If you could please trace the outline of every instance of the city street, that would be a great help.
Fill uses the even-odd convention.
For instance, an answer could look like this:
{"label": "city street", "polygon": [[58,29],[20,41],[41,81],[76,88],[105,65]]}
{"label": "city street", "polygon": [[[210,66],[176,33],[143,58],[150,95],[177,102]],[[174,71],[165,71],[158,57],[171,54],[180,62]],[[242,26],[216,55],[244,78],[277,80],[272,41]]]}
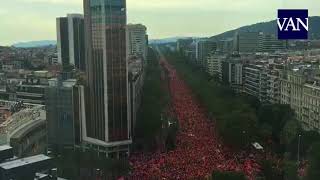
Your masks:
{"label": "city street", "polygon": [[259,170],[259,166],[255,160],[255,155],[245,152],[234,152],[220,141],[219,135],[215,131],[215,124],[209,120],[204,109],[194,97],[192,92],[178,75],[175,70],[166,60],[161,54],[161,65],[168,70],[169,74],[168,73],[172,105],[172,109],[175,113],[179,122],[179,131],[177,136],[176,147],[173,151],[165,152],[159,152],[148,154],[132,154],[130,161],[133,167],[133,171],[130,179],[190,179],[210,177],[213,171],[229,171],[242,172],[251,180]]}

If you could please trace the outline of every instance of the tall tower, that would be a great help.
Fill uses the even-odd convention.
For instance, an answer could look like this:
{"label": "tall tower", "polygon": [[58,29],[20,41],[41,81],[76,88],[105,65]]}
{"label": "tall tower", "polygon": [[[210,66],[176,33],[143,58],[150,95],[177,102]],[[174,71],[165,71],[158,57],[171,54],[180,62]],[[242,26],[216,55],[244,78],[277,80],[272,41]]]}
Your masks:
{"label": "tall tower", "polygon": [[75,68],[82,71],[85,71],[85,64],[84,41],[84,20],[83,15],[79,14],[68,14],[67,17],[60,17],[56,19],[57,27],[57,38],[58,60],[61,65],[62,64],[64,70],[70,69],[70,67]]}
{"label": "tall tower", "polygon": [[126,0],[84,0],[85,36],[85,41],[88,89],[87,90],[86,115],[86,140],[102,146],[108,146],[127,145],[131,143],[130,122],[128,96],[128,76],[126,50]]}

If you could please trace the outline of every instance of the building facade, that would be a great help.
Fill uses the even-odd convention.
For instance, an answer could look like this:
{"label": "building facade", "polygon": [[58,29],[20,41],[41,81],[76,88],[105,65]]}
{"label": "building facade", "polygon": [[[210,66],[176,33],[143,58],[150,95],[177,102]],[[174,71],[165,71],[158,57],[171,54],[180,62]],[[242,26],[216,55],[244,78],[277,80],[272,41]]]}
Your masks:
{"label": "building facade", "polygon": [[102,147],[107,148],[111,151],[117,153],[116,156],[128,154],[128,146],[132,141],[130,113],[130,106],[128,98],[128,67],[126,53],[126,0],[85,0],[84,3],[86,59],[87,82],[86,103],[86,119],[84,140],[89,143]]}
{"label": "building facade", "polygon": [[268,70],[267,77],[267,87],[268,85],[267,92],[267,101],[272,104],[279,104],[280,102],[280,74],[279,76],[280,71],[276,69],[271,68]]}
{"label": "building facade", "polygon": [[50,79],[50,86],[45,90],[46,104],[47,121],[48,133],[48,140],[49,148],[55,151],[55,152],[59,152],[63,149],[68,148],[73,148],[81,143],[81,106],[83,106],[81,99],[84,94],[83,91],[83,87],[76,84],[78,82],[74,79],[69,79],[65,80],[61,79]]}
{"label": "building facade", "polygon": [[212,53],[208,56],[207,61],[207,73],[211,76],[215,76],[220,77],[221,73],[221,60],[222,62],[225,58],[225,56],[214,53]]}
{"label": "building facade", "polygon": [[251,53],[256,52],[258,51],[259,43],[259,32],[237,32],[234,37],[233,44],[234,42],[233,48],[234,46],[234,51],[241,53]]}
{"label": "building facade", "polygon": [[222,82],[229,85],[231,88],[237,92],[242,92],[243,90],[243,64],[240,56],[238,55],[232,55],[221,61],[221,75],[220,77]]}
{"label": "building facade", "polygon": [[263,65],[253,64],[247,64],[244,68],[244,80],[245,78],[244,87],[244,92],[250,95],[255,97],[261,101],[259,102],[267,102],[267,98],[268,80],[268,73],[266,69]]}
{"label": "building facade", "polygon": [[84,20],[83,15],[79,14],[68,14],[67,17],[60,17],[56,19],[57,27],[57,40],[58,58],[58,62],[63,65],[64,71],[71,68],[75,68],[82,71],[85,71],[85,65],[84,32]]}
{"label": "building facade", "polygon": [[129,66],[128,65],[129,73],[129,87],[130,111],[132,123],[131,130],[134,134],[134,130],[137,120],[137,114],[140,107],[142,101],[143,85],[144,85],[145,73],[143,66],[143,62],[142,58],[132,57],[131,57],[128,62]]}
{"label": "building facade", "polygon": [[314,74],[313,70],[307,69],[295,69],[293,70],[287,70],[282,72],[281,77],[281,104],[289,104],[294,111],[298,120],[302,123],[302,127],[306,130],[314,130],[320,132],[320,87],[319,74],[317,75]]}
{"label": "building facade", "polygon": [[217,43],[215,41],[207,40],[201,40],[197,42],[196,47],[196,55],[197,63],[201,66],[205,68],[207,66],[206,61],[207,63],[207,59],[210,54],[215,52],[217,48]]}
{"label": "building facade", "polygon": [[132,56],[142,56],[145,61],[147,57],[147,50],[148,46],[147,37],[147,29],[144,25],[140,24],[130,24],[128,25],[127,26],[127,53],[128,51],[127,57]]}
{"label": "building facade", "polygon": [[286,49],[286,41],[282,40],[278,40],[277,36],[274,34],[268,34],[260,32],[259,35],[259,44],[258,51],[261,52],[271,52],[282,51]]}

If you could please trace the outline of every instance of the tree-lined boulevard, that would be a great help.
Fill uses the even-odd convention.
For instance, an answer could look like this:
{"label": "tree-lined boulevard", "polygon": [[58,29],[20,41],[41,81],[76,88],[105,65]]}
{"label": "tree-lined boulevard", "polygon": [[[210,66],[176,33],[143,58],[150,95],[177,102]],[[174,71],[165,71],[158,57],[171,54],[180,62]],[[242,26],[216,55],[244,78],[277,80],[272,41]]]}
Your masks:
{"label": "tree-lined boulevard", "polygon": [[[153,144],[152,148],[145,148],[134,152],[130,158],[132,169],[130,175],[131,179],[189,179],[210,177],[222,179],[253,179],[257,177],[262,177],[268,180],[277,180],[286,179],[291,180],[298,179],[298,172],[301,177],[308,177],[306,172],[308,159],[307,154],[319,137],[318,133],[302,131],[299,123],[295,120],[293,111],[286,105],[274,105],[260,104],[255,98],[236,94],[226,86],[209,77],[176,52],[170,52],[166,48],[158,49],[161,72],[166,72],[166,80],[160,75],[156,78],[161,79],[161,87],[165,87],[168,82],[170,87],[161,90],[170,92],[170,100],[164,101],[168,104],[162,106],[157,112],[159,122],[157,131],[144,130],[154,133],[149,139],[156,140],[161,143]],[[163,140],[163,129],[167,123],[166,118],[176,118],[178,131],[174,140],[175,148],[162,148],[158,144],[164,144],[174,136],[166,136]],[[255,150],[251,145],[252,142],[258,142],[264,147],[264,151]],[[155,120],[149,118],[148,124],[152,124]],[[298,151],[300,160],[297,165],[297,157]],[[317,168],[317,159],[313,163]],[[148,143],[141,143],[149,147]],[[314,152],[312,156],[317,156]]]}

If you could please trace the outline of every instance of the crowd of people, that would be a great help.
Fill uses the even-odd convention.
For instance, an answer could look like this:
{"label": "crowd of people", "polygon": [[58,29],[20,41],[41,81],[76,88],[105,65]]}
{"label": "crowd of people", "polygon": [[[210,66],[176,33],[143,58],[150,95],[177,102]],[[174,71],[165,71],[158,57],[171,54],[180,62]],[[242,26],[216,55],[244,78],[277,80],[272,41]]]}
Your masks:
{"label": "crowd of people", "polygon": [[144,153],[136,153],[131,156],[130,161],[133,167],[133,171],[130,179],[148,180],[151,179],[202,179],[211,176],[212,172],[217,171],[226,171],[243,172],[249,180],[254,179],[255,175],[259,172],[260,168],[256,160],[256,156],[247,152],[236,152],[224,144],[215,131],[214,122],[210,121],[206,115],[205,111],[192,95],[192,93],[183,80],[179,78],[174,68],[162,58],[161,61],[162,66],[168,70],[169,85],[171,96],[172,109],[179,122],[179,129],[176,140],[176,148],[168,152],[158,152],[146,154]]}

